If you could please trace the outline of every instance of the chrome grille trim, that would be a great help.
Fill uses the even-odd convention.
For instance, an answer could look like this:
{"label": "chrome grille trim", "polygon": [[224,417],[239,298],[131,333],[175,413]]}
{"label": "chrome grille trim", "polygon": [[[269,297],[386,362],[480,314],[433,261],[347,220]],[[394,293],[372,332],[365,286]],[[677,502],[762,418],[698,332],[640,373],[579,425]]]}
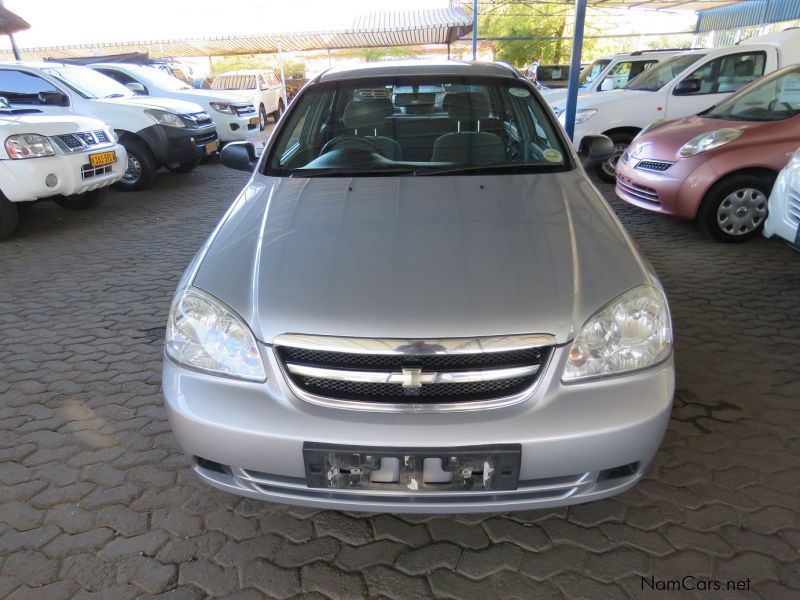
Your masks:
{"label": "chrome grille trim", "polygon": [[58,147],[62,152],[69,153],[92,151],[101,148],[114,146],[104,130],[96,130],[57,135],[49,138],[56,143]]}
{"label": "chrome grille trim", "polygon": [[[289,389],[297,398],[310,403],[331,408],[377,412],[408,412],[421,413],[483,410],[511,406],[531,397],[553,357],[556,337],[548,334],[536,334],[473,338],[449,338],[433,340],[350,338],[294,334],[283,334],[275,337],[272,352],[273,363],[282,374]],[[403,366],[362,368],[290,360],[286,352],[293,349],[345,354],[355,357],[380,358],[395,361],[401,356]],[[535,356],[530,363],[502,364],[508,353],[521,352]],[[503,360],[492,358],[486,368],[469,367],[470,357],[486,356],[491,354],[503,355]],[[382,392],[370,387],[367,392],[336,394],[343,389],[354,390],[353,386],[378,386]],[[441,366],[430,361],[460,360],[467,364]],[[414,364],[415,357],[421,364]]]}
{"label": "chrome grille trim", "polygon": [[652,171],[659,172],[663,172],[669,169],[674,163],[669,161],[645,159],[646,160],[641,160],[635,165],[635,169]]}

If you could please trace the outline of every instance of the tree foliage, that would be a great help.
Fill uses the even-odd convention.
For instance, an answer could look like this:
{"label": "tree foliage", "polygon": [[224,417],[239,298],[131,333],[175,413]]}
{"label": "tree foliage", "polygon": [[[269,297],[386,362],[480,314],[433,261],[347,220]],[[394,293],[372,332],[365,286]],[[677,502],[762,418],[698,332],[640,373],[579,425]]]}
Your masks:
{"label": "tree foliage", "polygon": [[[277,54],[259,54],[254,55],[226,56],[212,59],[212,74],[216,75],[220,73],[233,70],[252,69],[270,69],[275,71],[279,76],[280,72]],[[284,73],[287,78],[298,77],[303,77],[305,73],[305,62],[284,58]]]}

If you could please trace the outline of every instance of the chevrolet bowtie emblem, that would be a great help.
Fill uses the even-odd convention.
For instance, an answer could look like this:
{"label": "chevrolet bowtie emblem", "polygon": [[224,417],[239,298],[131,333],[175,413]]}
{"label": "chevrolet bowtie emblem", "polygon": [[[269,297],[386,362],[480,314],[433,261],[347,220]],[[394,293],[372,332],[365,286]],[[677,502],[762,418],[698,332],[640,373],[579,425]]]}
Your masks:
{"label": "chevrolet bowtie emblem", "polygon": [[435,379],[437,374],[434,372],[423,372],[418,368],[404,368],[401,373],[392,373],[389,379],[389,383],[397,383],[401,384],[403,388],[420,388],[423,384],[432,383]]}

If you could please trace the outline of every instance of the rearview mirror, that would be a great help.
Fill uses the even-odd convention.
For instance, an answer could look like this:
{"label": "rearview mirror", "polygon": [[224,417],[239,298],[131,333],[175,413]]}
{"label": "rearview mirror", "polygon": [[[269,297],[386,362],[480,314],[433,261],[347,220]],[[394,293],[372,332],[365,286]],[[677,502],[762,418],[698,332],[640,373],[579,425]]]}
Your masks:
{"label": "rearview mirror", "polygon": [[140,83],[136,82],[129,82],[125,84],[126,88],[135,93],[139,95],[147,95],[147,91],[144,85]]}
{"label": "rearview mirror", "polygon": [[231,142],[224,146],[221,152],[221,160],[224,165],[230,168],[243,171],[252,172],[257,162],[254,143],[244,141],[242,142]]}
{"label": "rearview mirror", "polygon": [[50,106],[59,106],[64,107],[69,106],[69,101],[67,96],[60,92],[38,92],[38,99],[40,104]]}
{"label": "rearview mirror", "polygon": [[674,95],[685,95],[697,93],[701,90],[701,79],[685,79],[678,83],[674,91]]}
{"label": "rearview mirror", "polygon": [[600,87],[600,91],[610,91],[614,89],[615,89],[614,84],[614,80],[610,77],[606,77],[601,83]]}
{"label": "rearview mirror", "polygon": [[584,168],[589,168],[605,161],[612,157],[614,150],[614,144],[610,138],[604,135],[596,134],[588,134],[582,139],[578,153]]}

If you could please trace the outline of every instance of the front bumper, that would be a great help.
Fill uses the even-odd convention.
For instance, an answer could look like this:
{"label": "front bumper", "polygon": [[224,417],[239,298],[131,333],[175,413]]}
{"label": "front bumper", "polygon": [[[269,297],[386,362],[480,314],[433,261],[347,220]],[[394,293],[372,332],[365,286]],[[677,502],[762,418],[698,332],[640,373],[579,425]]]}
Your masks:
{"label": "front bumper", "polygon": [[257,113],[253,113],[248,115],[230,115],[222,113],[209,109],[209,113],[216,127],[220,142],[223,143],[246,140],[251,135],[258,132],[259,128],[259,118]]}
{"label": "front bumper", "polygon": [[617,174],[616,195],[624,201],[647,210],[673,216],[686,220],[695,219],[706,192],[718,180],[719,175],[710,162],[699,156],[677,160],[665,171],[655,171],[636,167],[643,160],[659,161],[661,159],[637,158],[620,159],[617,164]]}
{"label": "front bumper", "polygon": [[[127,163],[127,154],[125,148],[118,144],[83,151],[57,154],[53,156],[16,160],[10,159],[0,160],[0,184],[3,193],[11,202],[25,202],[60,195],[70,196],[108,186],[120,180],[124,173]],[[90,169],[89,154],[114,151],[116,155],[116,162],[102,169]],[[48,175],[55,175],[58,181],[53,187],[48,186],[45,181]]]}
{"label": "front bumper", "polygon": [[781,171],[774,184],[768,203],[768,216],[764,224],[763,233],[765,237],[780,237],[796,248],[800,250],[800,193],[794,190],[800,189],[800,171],[796,168],[787,168]]}
{"label": "front bumper", "polygon": [[[674,388],[674,367],[671,359],[657,367],[625,376],[569,385],[560,382],[567,349],[556,348],[549,365],[527,399],[510,407],[474,411],[411,413],[365,412],[319,406],[298,399],[290,392],[271,349],[264,347],[268,374],[267,383],[250,383],[194,372],[164,360],[163,383],[167,411],[180,447],[191,457],[194,470],[207,483],[233,493],[268,501],[339,510],[443,513],[521,510],[580,503],[617,494],[635,485],[658,448],[669,420]],[[518,488],[509,491],[427,492],[322,489],[305,486],[304,442],[368,447],[447,448],[488,445],[519,444],[522,449]],[[614,477],[611,470],[624,466]]]}
{"label": "front bumper", "polygon": [[136,132],[148,145],[153,153],[159,165],[173,167],[183,164],[192,162],[216,151],[218,147],[218,134],[215,126],[210,126],[194,128],[177,128],[156,124]]}

